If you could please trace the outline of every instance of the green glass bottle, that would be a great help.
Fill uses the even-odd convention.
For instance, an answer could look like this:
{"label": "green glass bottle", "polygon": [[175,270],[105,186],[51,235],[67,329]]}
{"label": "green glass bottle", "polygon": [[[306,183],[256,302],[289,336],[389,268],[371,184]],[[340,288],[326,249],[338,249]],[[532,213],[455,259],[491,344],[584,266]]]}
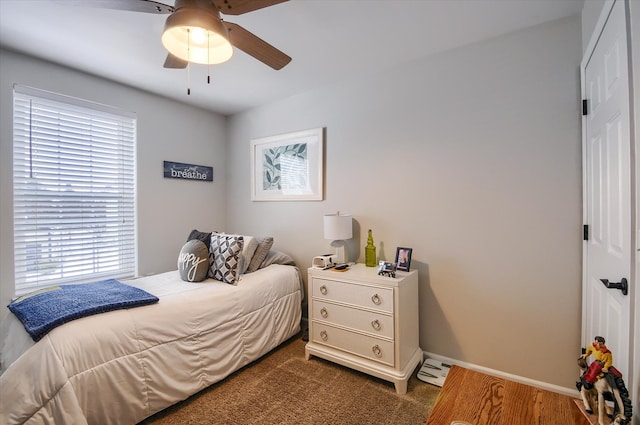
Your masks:
{"label": "green glass bottle", "polygon": [[365,263],[367,267],[376,267],[376,247],[375,247],[372,235],[372,229],[368,229],[368,235],[367,244],[365,248]]}

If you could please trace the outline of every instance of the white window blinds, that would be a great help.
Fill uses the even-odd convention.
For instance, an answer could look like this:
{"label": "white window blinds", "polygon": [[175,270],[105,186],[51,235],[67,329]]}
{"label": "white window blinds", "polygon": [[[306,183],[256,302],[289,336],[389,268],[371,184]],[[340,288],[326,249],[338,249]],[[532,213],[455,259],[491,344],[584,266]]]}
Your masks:
{"label": "white window blinds", "polygon": [[13,173],[15,286],[17,295],[46,286],[75,282],[90,282],[106,278],[121,278],[134,276],[136,272],[135,213],[135,157],[136,115],[108,107],[22,86],[14,85],[14,119],[13,124],[14,150]]}

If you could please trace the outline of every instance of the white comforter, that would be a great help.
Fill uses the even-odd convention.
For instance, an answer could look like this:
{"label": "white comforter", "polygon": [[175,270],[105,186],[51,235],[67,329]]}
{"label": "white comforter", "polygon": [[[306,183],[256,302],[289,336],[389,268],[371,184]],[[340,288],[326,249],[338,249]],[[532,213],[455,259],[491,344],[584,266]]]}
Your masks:
{"label": "white comforter", "polygon": [[177,271],[123,282],[141,288],[159,297],[157,304],[95,315],[70,322],[53,330],[10,365],[0,377],[0,424],[34,423],[79,424],[133,424],[221,380],[238,369],[263,355],[299,331],[302,290],[297,268],[275,264],[243,276],[236,287],[210,279],[201,283],[182,282]]}

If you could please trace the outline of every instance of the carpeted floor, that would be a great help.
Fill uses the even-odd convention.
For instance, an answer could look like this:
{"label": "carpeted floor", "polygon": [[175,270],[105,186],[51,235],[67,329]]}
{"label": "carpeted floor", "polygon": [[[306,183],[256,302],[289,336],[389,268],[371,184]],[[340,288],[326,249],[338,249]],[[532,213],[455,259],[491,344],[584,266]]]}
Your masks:
{"label": "carpeted floor", "polygon": [[314,357],[307,361],[304,357],[305,342],[296,336],[269,354],[192,397],[149,418],[141,423],[147,425],[210,424],[329,424],[333,425],[350,424],[392,424],[413,425],[424,424],[441,388],[417,380],[415,371],[409,382],[407,395],[397,395],[393,384]]}

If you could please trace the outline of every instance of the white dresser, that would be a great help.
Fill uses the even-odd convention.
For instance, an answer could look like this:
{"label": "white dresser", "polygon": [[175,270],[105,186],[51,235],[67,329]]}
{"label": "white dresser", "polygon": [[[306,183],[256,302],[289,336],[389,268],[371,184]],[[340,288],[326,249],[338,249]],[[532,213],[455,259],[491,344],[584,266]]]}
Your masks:
{"label": "white dresser", "polygon": [[309,341],[306,346],[305,354],[307,360],[314,355],[394,383],[397,393],[405,394],[407,390],[407,381],[424,356],[419,346],[418,283],[418,271],[397,272],[396,278],[377,276],[377,267],[367,267],[363,264],[356,264],[346,271],[322,270],[310,268],[308,272],[309,316]]}

